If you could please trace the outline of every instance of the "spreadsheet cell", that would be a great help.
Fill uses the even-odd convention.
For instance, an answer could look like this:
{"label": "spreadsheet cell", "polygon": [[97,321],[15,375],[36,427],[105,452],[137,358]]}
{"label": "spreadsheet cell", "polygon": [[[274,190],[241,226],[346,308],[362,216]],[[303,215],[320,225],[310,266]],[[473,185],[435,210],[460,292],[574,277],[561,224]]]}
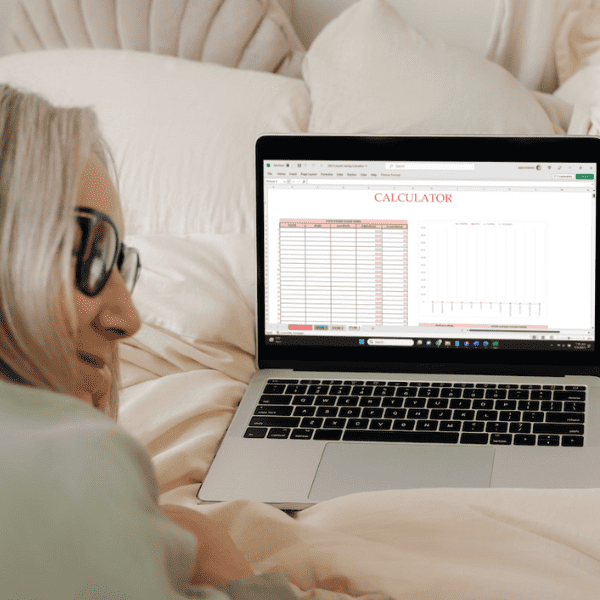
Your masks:
{"label": "spreadsheet cell", "polygon": [[279,249],[278,311],[280,323],[340,326],[351,325],[407,325],[408,271],[408,230],[406,221],[329,220],[281,219],[280,224]]}

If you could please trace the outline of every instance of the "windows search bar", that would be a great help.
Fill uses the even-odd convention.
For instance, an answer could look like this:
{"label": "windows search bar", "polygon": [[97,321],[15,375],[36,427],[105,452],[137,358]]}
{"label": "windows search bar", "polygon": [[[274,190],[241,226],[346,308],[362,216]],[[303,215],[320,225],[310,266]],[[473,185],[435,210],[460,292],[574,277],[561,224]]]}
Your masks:
{"label": "windows search bar", "polygon": [[406,162],[404,163],[386,163],[385,169],[393,171],[405,170],[446,171],[464,171],[475,170],[475,166],[474,163],[457,162]]}
{"label": "windows search bar", "polygon": [[414,346],[414,339],[392,339],[384,338],[386,339],[374,338],[370,338],[367,342],[368,345],[381,346]]}

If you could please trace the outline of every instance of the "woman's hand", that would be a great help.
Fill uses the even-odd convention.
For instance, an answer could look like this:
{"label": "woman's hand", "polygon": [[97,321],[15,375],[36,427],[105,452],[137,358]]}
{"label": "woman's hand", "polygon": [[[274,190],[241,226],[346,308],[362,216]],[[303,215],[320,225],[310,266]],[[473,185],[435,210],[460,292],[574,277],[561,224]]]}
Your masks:
{"label": "woman's hand", "polygon": [[162,508],[168,518],[176,524],[194,534],[198,540],[194,572],[190,581],[190,585],[216,587],[228,581],[239,578],[254,575],[254,572],[227,532],[210,518],[192,509],[174,505],[163,505]]}

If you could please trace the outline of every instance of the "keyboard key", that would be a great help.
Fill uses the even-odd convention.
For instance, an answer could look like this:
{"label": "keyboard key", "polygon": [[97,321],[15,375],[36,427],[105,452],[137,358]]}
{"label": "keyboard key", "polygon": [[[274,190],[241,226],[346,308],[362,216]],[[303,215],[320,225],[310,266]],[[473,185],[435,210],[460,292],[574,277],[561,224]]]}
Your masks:
{"label": "keyboard key", "polygon": [[516,434],[514,437],[514,445],[535,445],[536,441],[536,435],[528,435]]}
{"label": "keyboard key", "polygon": [[498,445],[512,445],[512,434],[492,433],[490,437],[490,443]]}
{"label": "keyboard key", "polygon": [[351,393],[353,395],[365,396],[366,395],[371,395],[373,391],[373,387],[371,386],[354,386]]}
{"label": "keyboard key", "polygon": [[312,439],[313,434],[314,430],[312,429],[293,429],[291,433],[290,439],[301,439],[308,440]]}
{"label": "keyboard key", "polygon": [[374,419],[370,421],[369,429],[380,430],[387,430],[391,429],[392,423],[392,419]]}
{"label": "keyboard key", "polygon": [[583,435],[584,431],[584,424],[562,424],[540,423],[533,424],[533,433],[554,434]]}
{"label": "keyboard key", "polygon": [[549,413],[546,413],[546,422],[561,423],[584,423],[585,417],[585,413],[561,412],[553,412]]}
{"label": "keyboard key", "polygon": [[485,398],[496,399],[505,399],[507,396],[507,390],[497,389],[488,389],[485,393]]}
{"label": "keyboard key", "polygon": [[358,407],[341,407],[339,410],[339,415],[337,415],[341,417],[348,418],[359,417],[362,409]]}
{"label": "keyboard key", "polygon": [[315,398],[314,404],[318,406],[335,406],[337,399],[337,397],[332,395],[322,395]]}
{"label": "keyboard key", "polygon": [[382,401],[382,406],[387,407],[395,407],[399,408],[403,406],[404,402],[404,398],[394,397],[384,397]]}
{"label": "keyboard key", "polygon": [[[406,409],[400,408],[389,408],[385,410],[384,417],[394,419],[403,419],[406,415]],[[438,417],[433,417],[436,418]]]}
{"label": "keyboard key", "polygon": [[311,428],[315,429],[321,427],[323,422],[323,418],[315,418],[305,417],[307,418],[303,418],[300,426],[303,428]]}
{"label": "keyboard key", "polygon": [[436,388],[421,388],[418,393],[418,396],[421,397],[431,398],[438,397],[439,395],[440,390]]}
{"label": "keyboard key", "polygon": [[516,423],[510,423],[509,431],[512,433],[527,434],[531,433],[531,427],[532,427],[531,423],[525,423],[520,422]]}
{"label": "keyboard key", "polygon": [[518,402],[518,407],[520,411],[540,411],[540,401],[523,400]]}
{"label": "keyboard key", "polygon": [[536,412],[526,411],[522,413],[522,420],[526,422],[543,422],[544,420],[544,413],[542,412]]}
{"label": "keyboard key", "polygon": [[271,428],[267,436],[268,438],[277,439],[288,439],[291,431],[289,428]]}
{"label": "keyboard key", "polygon": [[379,407],[381,403],[381,398],[380,398],[372,396],[368,397],[362,397],[360,400],[359,405],[365,407]]}
{"label": "keyboard key", "polygon": [[494,408],[494,400],[490,399],[477,399],[472,401],[472,408],[478,410],[490,410]]}
{"label": "keyboard key", "polygon": [[423,443],[458,443],[459,437],[459,433],[449,432],[415,431],[400,431],[396,430],[388,431],[362,430],[346,430],[343,435],[343,441],[400,442]]}
{"label": "keyboard key", "polygon": [[342,396],[337,399],[337,403],[336,401],[337,406],[357,406],[359,402],[359,397],[357,396]]}
{"label": "keyboard key", "polygon": [[495,421],[493,422],[487,422],[485,425],[485,431],[492,433],[506,433],[508,430],[508,423]]}
{"label": "keyboard key", "polygon": [[450,408],[455,409],[470,409],[472,400],[468,399],[452,399],[450,402]]}
{"label": "keyboard key", "polygon": [[556,435],[537,435],[537,445],[542,446],[558,446],[560,443],[560,436]]}
{"label": "keyboard key", "polygon": [[553,399],[557,401],[562,401],[566,400],[573,401],[581,401],[585,400],[585,391],[555,391]]}
{"label": "keyboard key", "polygon": [[262,395],[259,401],[259,404],[278,404],[283,405],[290,404],[292,399],[292,395],[274,395],[266,394]]}
{"label": "keyboard key", "polygon": [[428,419],[429,417],[429,410],[427,409],[411,409],[409,410],[408,411],[408,415],[407,415],[409,419]]}
{"label": "keyboard key", "polygon": [[439,426],[439,430],[442,431],[460,431],[462,423],[463,422],[457,421],[442,421]]}
{"label": "keyboard key", "polygon": [[485,422],[469,421],[464,422],[462,427],[462,431],[467,432],[483,432],[485,427]]}
{"label": "keyboard key", "polygon": [[341,439],[343,431],[342,429],[317,429],[314,434],[313,439],[316,440],[338,441]]}
{"label": "keyboard key", "polygon": [[268,429],[266,428],[248,427],[244,434],[244,438],[263,438],[266,436]]}
{"label": "keyboard key", "polygon": [[406,398],[404,401],[404,406],[407,408],[424,408],[426,405],[426,399],[422,398]]}
{"label": "keyboard key", "polygon": [[307,390],[307,386],[306,385],[294,384],[289,384],[287,385],[285,393],[288,394],[305,394]]}
{"label": "keyboard key", "polygon": [[374,391],[374,395],[385,396],[394,396],[396,391],[396,388],[391,386],[377,386]]}
{"label": "keyboard key", "polygon": [[466,420],[470,421],[474,419],[475,413],[475,411],[471,410],[455,410],[453,415],[453,419],[456,420]]}
{"label": "keyboard key", "polygon": [[349,429],[364,429],[368,428],[369,423],[369,419],[349,419],[347,422],[346,428]]}
{"label": "keyboard key", "polygon": [[254,415],[265,416],[290,416],[294,408],[290,406],[270,405],[259,405],[255,408]]}
{"label": "keyboard key", "polygon": [[314,401],[315,397],[311,395],[297,395],[293,397],[292,404],[295,405],[312,405]]}
{"label": "keyboard key", "polygon": [[339,396],[344,395],[349,395],[351,390],[351,386],[347,385],[338,385],[336,386],[332,386],[329,391],[330,394],[333,395]]}
{"label": "keyboard key", "polygon": [[427,401],[427,407],[431,409],[444,409],[448,407],[449,401],[448,399],[438,398],[432,398]]}
{"label": "keyboard key", "polygon": [[502,421],[521,421],[521,412],[519,411],[500,411],[499,414],[499,420]]}
{"label": "keyboard key", "polygon": [[460,442],[466,444],[487,444],[489,437],[489,435],[485,433],[463,433],[460,438]]}
{"label": "keyboard key", "polygon": [[326,418],[323,424],[323,428],[328,428],[343,429],[346,424],[346,419],[342,418]]}
{"label": "keyboard key", "polygon": [[438,421],[430,420],[418,420],[415,428],[416,430],[431,431],[436,431],[438,427]]}
{"label": "keyboard key", "polygon": [[418,388],[414,387],[398,387],[396,391],[396,396],[407,397],[412,397],[416,396],[418,392]]}
{"label": "keyboard key", "polygon": [[297,406],[294,410],[294,416],[306,417],[307,416],[314,416],[316,409],[314,406]]}
{"label": "keyboard key", "polygon": [[415,426],[416,422],[413,420],[407,420],[403,419],[401,420],[394,420],[394,423],[392,429],[396,430],[409,431],[413,430]]}
{"label": "keyboard key", "polygon": [[[316,416],[327,417],[334,417],[338,416],[338,408],[329,406],[320,406],[316,412]],[[308,410],[313,409],[313,407],[302,407],[302,410]]]}
{"label": "keyboard key", "polygon": [[314,384],[309,386],[307,392],[308,394],[323,395],[327,395],[329,392],[329,386],[327,385],[321,385],[323,384],[315,385]]}
{"label": "keyboard key", "polygon": [[441,390],[440,395],[441,398],[461,398],[462,396],[462,389],[458,388],[446,388]]}
{"label": "keyboard key", "polygon": [[257,416],[253,416],[250,421],[249,426],[252,427],[297,427],[300,422],[300,418],[292,417],[277,417]]}
{"label": "keyboard key", "polygon": [[284,393],[286,386],[282,384],[267,384],[264,389],[263,392],[267,394],[280,394]]}
{"label": "keyboard key", "polygon": [[478,410],[476,413],[476,420],[481,421],[493,421],[497,420],[498,416],[498,411],[488,410]]}
{"label": "keyboard key", "polygon": [[363,408],[360,416],[363,418],[378,419],[383,417],[384,409],[382,408]]}
{"label": "keyboard key", "polygon": [[561,441],[561,446],[573,446],[582,447],[584,444],[584,440],[583,436],[577,436],[563,435]]}
{"label": "keyboard key", "polygon": [[522,400],[529,399],[529,390],[518,389],[516,390],[509,390],[508,395],[508,399],[513,399]]}
{"label": "keyboard key", "polygon": [[442,420],[446,421],[451,419],[452,415],[452,411],[448,409],[449,410],[445,410],[443,409],[441,410],[431,410],[430,417],[432,419],[438,420]]}

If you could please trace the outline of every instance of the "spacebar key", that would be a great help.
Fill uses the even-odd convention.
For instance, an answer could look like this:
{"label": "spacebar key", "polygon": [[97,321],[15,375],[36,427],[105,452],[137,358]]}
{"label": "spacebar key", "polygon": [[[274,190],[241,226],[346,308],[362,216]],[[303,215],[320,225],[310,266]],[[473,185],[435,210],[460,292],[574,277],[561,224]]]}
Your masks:
{"label": "spacebar key", "polygon": [[364,441],[426,443],[458,443],[459,439],[459,432],[438,432],[416,431],[397,431],[357,430],[346,430],[343,435],[342,441]]}

